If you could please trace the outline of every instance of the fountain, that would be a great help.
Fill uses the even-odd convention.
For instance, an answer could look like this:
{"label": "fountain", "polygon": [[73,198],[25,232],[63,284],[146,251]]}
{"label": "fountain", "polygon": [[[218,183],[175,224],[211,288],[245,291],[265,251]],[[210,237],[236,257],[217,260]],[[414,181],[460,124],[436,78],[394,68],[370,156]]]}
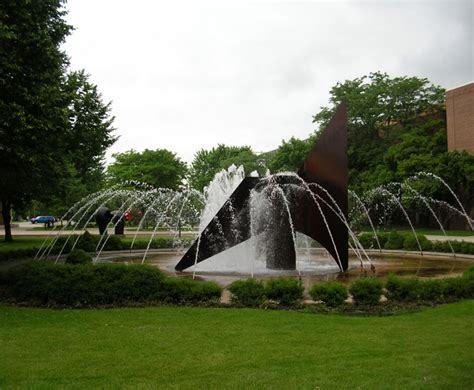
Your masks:
{"label": "fountain", "polygon": [[260,257],[264,255],[267,270],[296,270],[295,232],[300,232],[318,241],[332,255],[341,271],[347,270],[348,266],[347,183],[348,179],[347,156],[347,110],[345,105],[341,105],[328,125],[321,134],[318,140],[297,174],[279,174],[263,178],[245,177],[204,229],[194,243],[176,266],[176,270],[182,271],[254,237]]}
{"label": "fountain", "polygon": [[[66,249],[71,250],[77,246],[81,237],[77,232],[86,231],[94,218],[99,227],[100,238],[95,247],[94,262],[125,260],[127,261],[156,264],[167,272],[179,275],[199,276],[218,280],[251,276],[268,277],[279,275],[313,277],[350,277],[359,272],[375,272],[374,263],[380,276],[389,270],[405,273],[407,266],[418,274],[423,260],[429,270],[437,269],[441,261],[432,262],[434,254],[425,254],[403,199],[411,199],[420,203],[430,214],[447,238],[439,211],[458,214],[467,221],[467,225],[472,229],[473,222],[452,190],[442,178],[428,173],[421,172],[401,183],[390,183],[359,195],[347,189],[347,118],[346,107],[341,105],[297,172],[282,173],[260,177],[254,174],[246,178],[242,167],[232,166],[218,173],[202,194],[194,190],[154,189],[136,182],[130,182],[90,195],[71,207],[65,215],[66,224],[47,237],[36,255],[38,259],[50,258],[60,236],[66,236],[58,253],[54,252],[56,261],[60,261]],[[398,213],[403,217],[412,231],[419,251],[407,254],[386,252],[379,241],[377,231],[387,218]],[[112,255],[103,253],[111,237],[109,230],[124,234],[124,217],[131,212],[136,214],[135,227],[127,227],[128,232],[135,229],[128,251]],[[415,184],[420,180],[434,180],[448,187],[459,207],[424,196]],[[359,219],[372,231],[375,244],[364,249],[356,233]],[[458,256],[449,242],[451,254],[442,256],[444,269],[453,270],[471,259]],[[155,237],[163,234],[173,237],[172,249],[160,250],[152,243]],[[196,238],[190,247],[181,237],[182,230]],[[142,234],[147,240],[137,240]],[[358,261],[350,263],[350,257]]]}

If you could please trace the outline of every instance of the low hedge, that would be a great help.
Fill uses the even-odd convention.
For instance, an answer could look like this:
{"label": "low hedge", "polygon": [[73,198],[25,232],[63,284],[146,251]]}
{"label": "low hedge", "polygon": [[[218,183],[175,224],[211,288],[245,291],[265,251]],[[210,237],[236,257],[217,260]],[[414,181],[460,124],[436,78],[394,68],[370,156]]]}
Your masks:
{"label": "low hedge", "polygon": [[419,298],[422,283],[418,279],[412,278],[399,278],[392,274],[390,274],[386,283],[385,287],[387,291],[386,296],[389,299],[397,301],[415,301]]}
{"label": "low hedge", "polygon": [[75,249],[69,253],[66,258],[65,263],[70,264],[82,264],[91,263],[92,261],[92,257],[85,252],[84,250],[80,249]]}
{"label": "low hedge", "polygon": [[264,284],[260,281],[255,279],[249,279],[245,280],[238,280],[232,283],[228,288],[232,295],[231,298],[232,303],[244,306],[257,307],[263,305],[266,299],[265,292],[265,288]]}
{"label": "low hedge", "polygon": [[57,264],[41,261],[33,261],[24,265],[0,274],[0,294],[6,301],[36,305],[61,306],[94,306],[109,305],[120,306],[134,304],[193,304],[218,302],[222,292],[222,288],[214,282],[205,282],[165,276],[158,268],[144,265],[106,264]]}
{"label": "low hedge", "polygon": [[304,287],[302,285],[300,280],[280,277],[268,281],[265,286],[265,294],[268,299],[275,301],[280,305],[285,306],[293,306],[299,303],[303,298]]}
{"label": "low hedge", "polygon": [[474,267],[470,267],[461,277],[456,277],[440,279],[420,280],[412,278],[400,278],[393,275],[390,275],[385,285],[387,292],[387,298],[394,301],[401,302],[415,302],[419,301],[442,302],[456,300],[466,298],[474,298]]}
{"label": "low hedge", "polygon": [[354,281],[351,285],[349,289],[355,304],[360,305],[374,305],[378,304],[381,298],[383,291],[383,284],[378,278],[373,277],[371,278],[361,278]]}
{"label": "low hedge", "polygon": [[321,301],[327,306],[332,307],[336,307],[342,305],[348,297],[348,292],[346,286],[340,283],[336,282],[326,282],[324,283],[316,284],[310,289],[309,293],[314,301]]}
{"label": "low hedge", "polygon": [[[29,258],[34,258],[41,246],[42,242],[40,242],[34,246],[29,248],[13,248],[0,251],[0,262],[9,260]],[[62,250],[62,254],[69,254],[77,237],[73,235],[72,236],[62,235],[49,240],[43,248],[42,251],[46,250],[49,244],[54,241],[53,247],[49,251],[50,255],[56,255]],[[114,235],[109,235],[107,240],[103,239],[100,244],[99,249],[105,243],[103,250],[106,251],[124,250],[129,249],[134,237],[122,237]],[[178,241],[180,246],[190,245],[191,239],[187,238],[176,239],[165,237],[155,237],[151,242],[150,249],[159,249],[175,247]],[[95,252],[100,239],[100,235],[92,235],[86,231],[79,239],[74,249],[80,249],[90,253]],[[132,249],[146,249],[150,239],[137,238]]]}
{"label": "low hedge", "polygon": [[404,240],[404,236],[401,234],[395,231],[393,231],[388,234],[386,242],[384,244],[384,249],[392,250],[401,249],[403,248]]}
{"label": "low hedge", "polygon": [[[451,246],[456,254],[470,254],[474,255],[474,243],[465,241],[450,240],[448,241],[431,241],[421,234],[417,234],[417,237],[423,251],[430,251],[446,253],[451,253]],[[394,231],[392,232],[378,232],[377,237],[383,249],[394,250],[405,250],[418,251],[419,249],[417,241],[413,233],[401,233]],[[357,238],[364,248],[369,249],[378,249],[378,246],[375,237],[373,233],[366,232],[358,235]]]}

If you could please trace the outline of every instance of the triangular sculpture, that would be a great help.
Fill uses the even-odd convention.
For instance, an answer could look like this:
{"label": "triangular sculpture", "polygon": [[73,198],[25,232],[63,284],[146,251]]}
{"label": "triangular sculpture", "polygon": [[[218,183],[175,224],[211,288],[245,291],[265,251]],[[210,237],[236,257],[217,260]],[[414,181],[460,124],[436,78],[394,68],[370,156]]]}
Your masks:
{"label": "triangular sculpture", "polygon": [[[252,233],[265,234],[263,242],[267,245],[266,268],[287,270],[296,269],[296,257],[293,233],[290,225],[292,222],[294,231],[302,233],[319,242],[333,257],[341,270],[348,270],[348,229],[347,224],[348,202],[347,118],[346,104],[342,104],[337,109],[332,119],[319,136],[312,150],[297,173],[298,177],[281,175],[273,176],[272,183],[280,186],[303,185],[306,191],[296,191],[289,196],[285,204],[275,196],[269,206],[271,210],[271,219],[264,230]],[[252,189],[260,190],[269,183],[265,178],[246,177],[240,184],[175,267],[176,270],[181,271],[247,240],[251,237],[251,224],[249,199]]]}

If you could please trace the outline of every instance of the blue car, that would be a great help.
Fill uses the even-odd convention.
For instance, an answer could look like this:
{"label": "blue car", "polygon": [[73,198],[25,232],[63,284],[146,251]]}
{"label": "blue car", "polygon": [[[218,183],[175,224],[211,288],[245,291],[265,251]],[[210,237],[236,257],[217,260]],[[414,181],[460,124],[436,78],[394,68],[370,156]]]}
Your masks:
{"label": "blue car", "polygon": [[42,223],[46,224],[48,223],[52,223],[56,222],[56,221],[55,217],[51,216],[39,216],[31,219],[31,223],[35,224],[36,223]]}

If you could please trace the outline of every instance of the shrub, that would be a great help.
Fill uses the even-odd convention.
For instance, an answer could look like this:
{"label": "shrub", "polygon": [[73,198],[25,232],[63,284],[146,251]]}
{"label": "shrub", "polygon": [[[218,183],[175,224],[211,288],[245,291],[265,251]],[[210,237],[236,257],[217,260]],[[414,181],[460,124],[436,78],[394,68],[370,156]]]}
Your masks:
{"label": "shrub", "polygon": [[166,303],[176,303],[181,304],[214,302],[221,297],[222,288],[215,283],[174,278],[165,276],[160,270],[154,267],[143,265],[105,264],[55,264],[41,261],[33,261],[4,273],[0,278],[0,289],[7,300],[29,304],[52,305],[82,306],[143,304]]}
{"label": "shrub", "polygon": [[403,248],[404,236],[397,232],[393,231],[388,234],[386,242],[384,244],[384,248],[390,250],[402,249]]}
{"label": "shrub", "polygon": [[382,294],[383,288],[383,284],[379,279],[375,278],[360,278],[353,282],[349,289],[349,293],[350,292],[356,304],[369,305],[373,305],[378,304]]}
{"label": "shrub", "polygon": [[[450,252],[451,250],[448,242],[446,241],[436,241],[432,242],[432,250],[436,252]],[[453,248],[454,250],[454,247]]]}
{"label": "shrub", "polygon": [[374,235],[373,232],[366,232],[368,233],[363,233],[361,234],[357,237],[362,246],[366,249],[379,249],[379,247],[377,243],[377,240],[378,239],[379,242],[382,249],[383,249],[389,235],[383,232],[378,232],[377,235],[377,239]]}
{"label": "shrub", "polygon": [[315,284],[311,289],[309,293],[313,300],[317,301],[321,301],[328,306],[333,307],[341,306],[348,297],[348,292],[346,286],[340,283],[336,282],[327,282],[325,283]]}
{"label": "shrub", "polygon": [[388,239],[389,235],[389,233],[385,232],[378,232],[377,235],[379,241],[382,248],[383,249]]}
{"label": "shrub", "polygon": [[303,299],[303,293],[304,289],[300,281],[295,279],[281,278],[277,278],[269,280],[265,287],[265,295],[270,299],[276,301],[281,305],[286,305],[290,306],[296,304]]}
{"label": "shrub", "polygon": [[6,251],[1,251],[0,254],[0,262],[5,261],[16,259],[27,258],[31,258],[35,256],[38,251],[39,248],[20,248],[18,249],[13,249]]}
{"label": "shrub", "polygon": [[65,262],[68,264],[82,264],[91,263],[92,261],[92,257],[85,252],[84,250],[80,249],[75,249],[67,255]]}
{"label": "shrub", "polygon": [[419,249],[418,243],[419,242],[421,247],[423,251],[428,251],[432,249],[432,243],[423,235],[417,235],[418,239],[418,242],[417,242],[416,238],[414,234],[406,234],[404,238],[403,245],[403,249],[408,250],[414,250],[418,251]]}
{"label": "shrub", "polygon": [[191,279],[179,278],[166,278],[164,285],[163,294],[161,294],[158,300],[163,302],[176,304],[201,303],[215,302],[220,299],[222,292],[222,288],[214,282],[198,282]]}
{"label": "shrub", "polygon": [[463,276],[470,279],[474,279],[474,265],[472,265],[464,272]]}
{"label": "shrub", "polygon": [[443,280],[428,280],[420,282],[419,294],[420,300],[435,302],[442,301],[443,297]]}
{"label": "shrub", "polygon": [[116,235],[111,235],[103,239],[107,241],[105,241],[105,245],[104,245],[104,241],[100,244],[104,246],[103,251],[104,250],[108,251],[107,250],[111,251],[118,250],[122,250],[123,246],[122,241],[120,237]]}
{"label": "shrub", "polygon": [[474,243],[463,241],[434,241],[431,242],[433,250],[439,252],[451,252],[451,248],[452,247],[455,253],[462,254],[474,254]]}
{"label": "shrub", "polygon": [[407,278],[405,279],[399,278],[392,274],[393,275],[389,275],[388,279],[385,285],[387,292],[387,297],[396,301],[415,301],[418,299],[420,291],[420,280],[413,278]]}
{"label": "shrub", "polygon": [[442,280],[442,287],[443,297],[448,300],[455,299],[467,298],[469,294],[468,293],[468,279],[461,277],[454,278],[447,278]]}
{"label": "shrub", "polygon": [[77,243],[76,248],[84,250],[86,252],[94,252],[98,243],[100,237],[91,235],[88,231],[85,231],[79,239]]}
{"label": "shrub", "polygon": [[265,288],[262,282],[255,279],[248,279],[246,280],[238,280],[232,283],[228,288],[232,295],[231,299],[233,303],[237,303],[246,306],[256,307],[262,305],[265,300]]}
{"label": "shrub", "polygon": [[373,234],[371,233],[363,233],[359,235],[358,235],[357,239],[358,239],[360,243],[365,249],[378,248],[376,240]]}
{"label": "shrub", "polygon": [[[150,244],[150,249],[170,248],[174,247],[175,240],[171,238],[163,237],[155,237]],[[146,249],[149,243],[149,239],[138,238],[134,243],[133,249]],[[123,248],[128,249],[130,246],[133,239],[131,236],[127,238],[122,238],[121,243]],[[191,243],[191,238],[184,237],[180,239],[183,245],[187,245]]]}

